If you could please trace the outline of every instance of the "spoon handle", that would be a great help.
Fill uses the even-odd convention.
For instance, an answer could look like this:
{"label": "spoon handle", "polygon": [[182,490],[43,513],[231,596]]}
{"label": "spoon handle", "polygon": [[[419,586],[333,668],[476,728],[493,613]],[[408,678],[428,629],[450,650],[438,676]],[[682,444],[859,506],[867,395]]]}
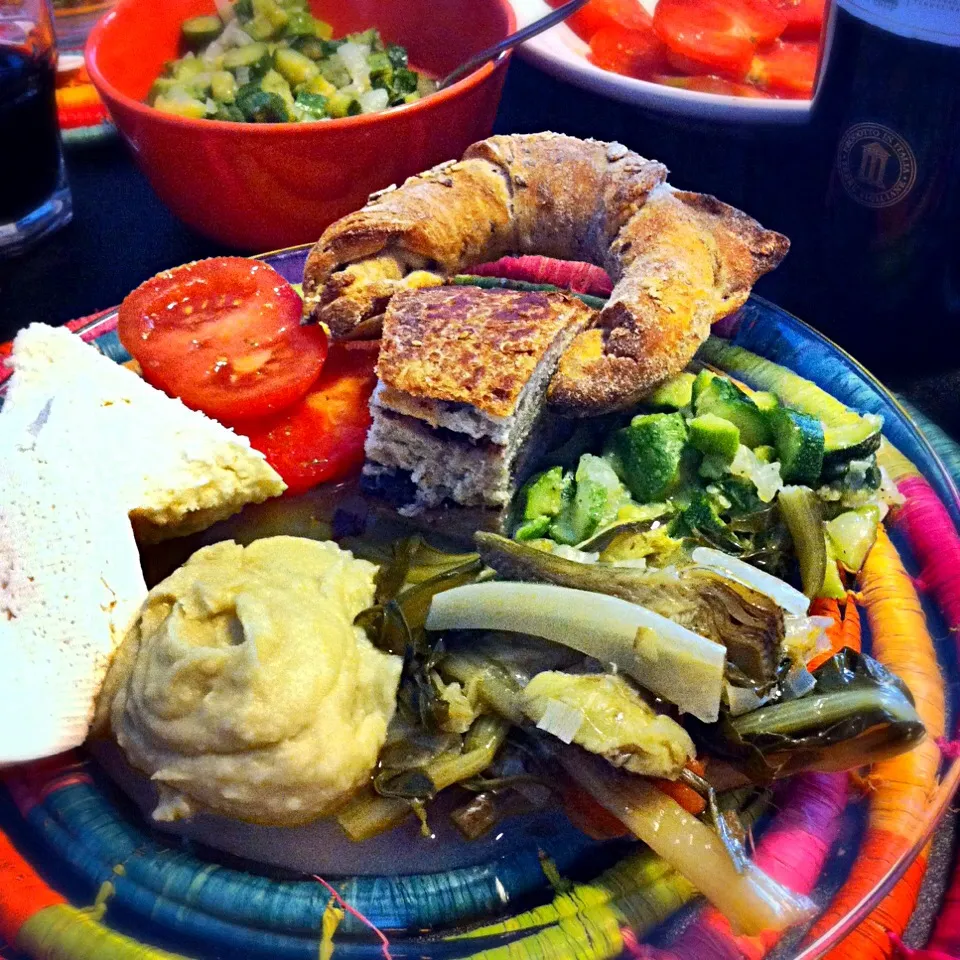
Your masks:
{"label": "spoon handle", "polygon": [[586,4],[589,0],[571,0],[539,19],[512,34],[498,43],[480,52],[455,69],[439,83],[438,89],[444,89],[479,67],[502,53],[561,22]]}

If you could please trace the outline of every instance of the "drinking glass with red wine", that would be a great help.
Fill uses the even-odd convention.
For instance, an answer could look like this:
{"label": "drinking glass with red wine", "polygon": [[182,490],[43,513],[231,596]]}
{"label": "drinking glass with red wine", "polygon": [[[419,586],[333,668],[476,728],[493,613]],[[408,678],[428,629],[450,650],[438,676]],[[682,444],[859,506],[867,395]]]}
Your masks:
{"label": "drinking glass with red wine", "polygon": [[69,222],[72,214],[71,199],[65,176],[61,143],[57,122],[55,91],[57,58],[51,11],[47,0],[0,0],[0,145],[0,257],[21,253],[52,231]]}

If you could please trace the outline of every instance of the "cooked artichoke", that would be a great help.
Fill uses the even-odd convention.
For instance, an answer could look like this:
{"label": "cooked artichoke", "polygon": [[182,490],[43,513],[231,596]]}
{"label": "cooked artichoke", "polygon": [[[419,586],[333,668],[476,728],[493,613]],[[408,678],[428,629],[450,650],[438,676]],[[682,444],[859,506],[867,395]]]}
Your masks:
{"label": "cooked artichoke", "polygon": [[655,711],[623,676],[599,674],[573,675],[556,671],[545,671],[534,676],[522,692],[521,707],[525,715],[542,728],[605,758],[612,764],[637,774],[676,779],[689,759],[695,756],[694,743],[684,729],[672,719]]}
{"label": "cooked artichoke", "polygon": [[548,583],[616,596],[640,605],[726,647],[728,662],[735,668],[731,679],[738,684],[745,682],[762,689],[774,683],[784,635],[783,611],[770,598],[711,570],[692,566],[673,571],[646,570],[606,563],[579,563],[488,533],[478,533],[475,538],[482,560],[504,578]]}

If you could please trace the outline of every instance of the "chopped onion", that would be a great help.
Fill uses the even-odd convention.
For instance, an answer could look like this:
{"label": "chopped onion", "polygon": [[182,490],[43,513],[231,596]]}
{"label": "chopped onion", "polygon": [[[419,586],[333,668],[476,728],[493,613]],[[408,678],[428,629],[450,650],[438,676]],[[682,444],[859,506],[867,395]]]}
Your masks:
{"label": "chopped onion", "polygon": [[807,662],[830,648],[831,643],[826,631],[834,623],[830,617],[807,616],[799,617],[787,615],[784,619],[785,634],[783,644],[784,650],[793,661]]}
{"label": "chopped onion", "polygon": [[368,91],[360,95],[359,99],[363,113],[372,113],[381,111],[386,109],[389,104],[389,93],[384,89],[377,88]]}
{"label": "chopped onion", "polygon": [[545,710],[537,725],[538,729],[550,734],[567,744],[572,743],[584,720],[583,711],[556,699],[552,699],[547,702]]}
{"label": "chopped onion", "polygon": [[599,552],[592,552],[584,551],[568,545],[561,544],[556,546],[550,551],[552,555],[576,562],[590,564],[596,563],[600,556]]}
{"label": "chopped onion", "polygon": [[230,0],[215,0],[215,4],[217,9],[218,14],[223,22],[228,25],[235,17],[235,12],[233,4]]}
{"label": "chopped onion", "polygon": [[753,589],[770,597],[785,611],[796,616],[802,616],[807,613],[810,601],[806,596],[785,582],[743,561],[715,549],[698,546],[691,555],[695,563],[716,571]]}
{"label": "chopped onion", "polygon": [[783,483],[780,472],[780,463],[775,461],[768,464],[762,463],[753,451],[742,443],[728,469],[729,473],[752,481],[756,487],[758,496],[761,501],[767,503],[772,502]]}
{"label": "chopped onion", "polygon": [[341,60],[351,77],[352,83],[359,92],[369,90],[370,86],[369,78],[370,74],[370,69],[367,59],[370,52],[368,47],[348,41],[339,47],[336,54]]}
{"label": "chopped onion", "polygon": [[787,700],[797,699],[806,695],[815,688],[816,682],[812,674],[802,665],[798,665],[789,672],[784,680],[782,699]]}
{"label": "chopped onion", "polygon": [[728,683],[724,686],[726,690],[726,698],[730,714],[735,717],[745,714],[761,707],[771,699],[770,695],[761,698],[753,689],[738,687]]}
{"label": "chopped onion", "polygon": [[426,623],[427,630],[470,629],[501,630],[543,637],[576,650],[603,663],[612,663],[647,689],[708,724],[718,719],[726,655],[725,647],[635,603],[607,595],[549,584],[494,581],[463,586],[434,595]]}

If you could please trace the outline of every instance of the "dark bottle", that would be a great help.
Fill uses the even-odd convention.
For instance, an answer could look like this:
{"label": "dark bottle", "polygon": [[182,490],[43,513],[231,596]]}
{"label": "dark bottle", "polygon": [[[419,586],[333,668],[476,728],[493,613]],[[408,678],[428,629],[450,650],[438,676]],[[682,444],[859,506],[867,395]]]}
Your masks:
{"label": "dark bottle", "polygon": [[960,0],[836,0],[826,32],[821,73],[808,127],[811,151],[810,180],[796,191],[804,223],[795,236],[790,307],[880,372],[911,366],[956,365],[960,360],[956,264],[960,209],[956,179],[960,122]]}
{"label": "dark bottle", "polygon": [[15,222],[45,201],[56,188],[60,172],[60,145],[55,101],[56,64],[54,55],[51,51],[38,52],[23,46],[5,45],[0,36],[0,224]]}

